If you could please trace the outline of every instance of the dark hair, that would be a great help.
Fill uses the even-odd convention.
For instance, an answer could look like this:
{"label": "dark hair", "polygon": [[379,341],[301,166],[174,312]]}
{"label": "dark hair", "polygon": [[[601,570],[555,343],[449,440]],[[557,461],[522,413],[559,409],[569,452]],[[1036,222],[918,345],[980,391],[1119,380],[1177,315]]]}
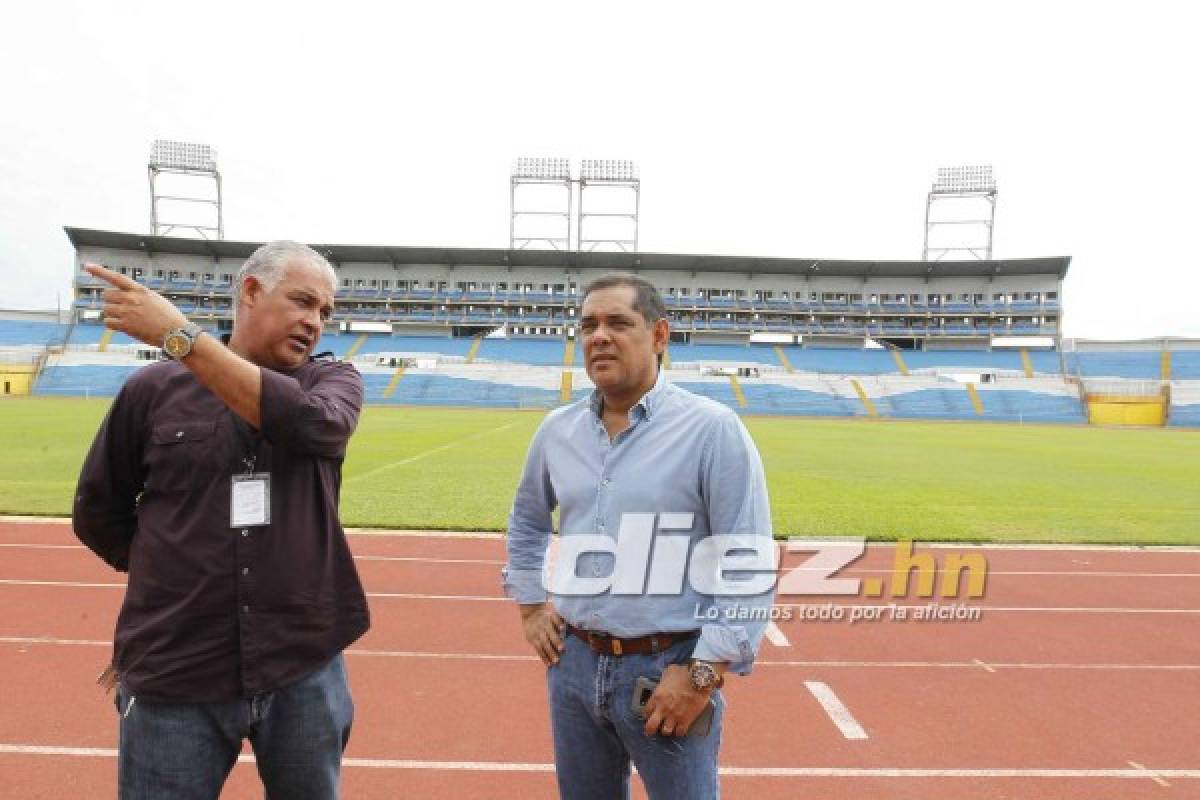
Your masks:
{"label": "dark hair", "polygon": [[591,292],[610,288],[629,287],[635,289],[635,296],[632,306],[633,310],[641,313],[648,326],[652,326],[660,319],[666,319],[667,313],[663,301],[656,287],[644,278],[630,273],[609,273],[594,280],[585,286],[580,301],[581,306]]}

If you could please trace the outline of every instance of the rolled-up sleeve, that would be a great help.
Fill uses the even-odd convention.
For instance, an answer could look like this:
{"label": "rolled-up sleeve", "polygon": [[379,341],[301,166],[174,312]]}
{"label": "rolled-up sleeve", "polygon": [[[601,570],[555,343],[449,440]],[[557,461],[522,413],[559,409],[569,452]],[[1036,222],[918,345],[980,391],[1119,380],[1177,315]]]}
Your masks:
{"label": "rolled-up sleeve", "polygon": [[[763,546],[775,552],[765,473],[758,451],[746,428],[735,414],[721,414],[714,424],[702,460],[702,488],[712,534],[764,537]],[[713,596],[712,602],[719,612],[713,621],[705,624],[693,655],[698,659],[715,662],[728,662],[730,670],[742,674],[749,672],[766,628],[774,597],[774,588],[760,594],[731,596]]]}
{"label": "rolled-up sleeve", "polygon": [[356,427],[364,396],[363,381],[356,368],[346,362],[321,363],[314,385],[306,389],[294,378],[264,368],[260,369],[262,384],[260,412],[263,436],[273,444],[285,443],[287,448],[297,453],[327,458],[341,458],[345,455],[348,442]]}
{"label": "rolled-up sleeve", "polygon": [[506,541],[508,560],[502,571],[503,588],[507,596],[523,605],[545,602],[547,594],[543,581],[543,569],[546,553],[553,530],[552,514],[558,503],[550,479],[545,442],[548,436],[547,423],[543,422],[531,443],[509,517]]}
{"label": "rolled-up sleeve", "polygon": [[82,467],[75,492],[72,513],[73,529],[79,540],[117,571],[128,571],[129,551],[137,526],[137,502],[144,488],[143,450],[145,442],[145,424],[141,385],[136,372],[117,395],[98,431]]}

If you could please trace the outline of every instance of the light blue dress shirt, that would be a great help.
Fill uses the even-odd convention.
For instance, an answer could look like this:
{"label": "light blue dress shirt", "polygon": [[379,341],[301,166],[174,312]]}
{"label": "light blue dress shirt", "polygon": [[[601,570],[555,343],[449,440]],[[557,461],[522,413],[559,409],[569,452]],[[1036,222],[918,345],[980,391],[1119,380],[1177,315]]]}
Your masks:
{"label": "light blue dress shirt", "polygon": [[[521,604],[540,603],[550,596],[557,611],[573,626],[625,638],[664,632],[702,630],[693,658],[728,663],[731,671],[748,673],[767,624],[774,593],[773,587],[754,595],[702,594],[685,578],[679,590],[671,594],[606,592],[590,595],[549,593],[543,573],[553,530],[552,512],[560,509],[560,536],[597,535],[611,538],[613,550],[648,518],[622,515],[654,515],[653,560],[645,587],[662,586],[655,572],[678,573],[698,543],[714,534],[766,537],[752,541],[774,559],[771,522],[764,471],[757,449],[740,419],[730,408],[667,383],[660,374],[655,386],[630,410],[630,426],[611,442],[601,419],[602,399],[597,390],[590,397],[549,413],[533,438],[509,519],[507,543],[508,561],[502,573],[506,594]],[[612,552],[584,552],[575,562],[574,575],[584,579],[613,576],[616,559]],[[679,529],[680,514],[692,514],[690,529]]]}

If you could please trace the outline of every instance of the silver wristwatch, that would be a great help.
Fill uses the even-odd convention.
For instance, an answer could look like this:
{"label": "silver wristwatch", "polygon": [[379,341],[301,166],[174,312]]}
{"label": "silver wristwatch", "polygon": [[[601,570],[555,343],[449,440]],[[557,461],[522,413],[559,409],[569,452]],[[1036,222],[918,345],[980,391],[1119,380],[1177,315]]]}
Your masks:
{"label": "silver wristwatch", "polygon": [[700,660],[693,660],[689,667],[689,676],[692,687],[698,691],[705,691],[720,688],[723,684],[723,676],[719,674],[711,663]]}
{"label": "silver wristwatch", "polygon": [[166,334],[163,345],[163,350],[171,359],[180,360],[190,354],[197,338],[202,331],[199,325],[190,322],[179,328],[173,329]]}

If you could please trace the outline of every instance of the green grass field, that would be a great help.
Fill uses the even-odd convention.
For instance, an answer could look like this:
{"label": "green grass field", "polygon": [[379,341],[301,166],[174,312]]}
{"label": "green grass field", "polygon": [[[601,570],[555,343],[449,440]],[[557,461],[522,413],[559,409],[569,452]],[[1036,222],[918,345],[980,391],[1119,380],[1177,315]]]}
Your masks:
{"label": "green grass field", "polygon": [[[864,535],[876,539],[956,540],[1200,544],[1200,435],[1188,431],[783,418],[747,418],[767,467],[776,534]],[[342,518],[347,526],[502,530],[527,445],[541,413],[374,407],[365,410],[344,470]],[[78,468],[109,401],[35,398],[0,402],[0,514],[68,515]]]}

